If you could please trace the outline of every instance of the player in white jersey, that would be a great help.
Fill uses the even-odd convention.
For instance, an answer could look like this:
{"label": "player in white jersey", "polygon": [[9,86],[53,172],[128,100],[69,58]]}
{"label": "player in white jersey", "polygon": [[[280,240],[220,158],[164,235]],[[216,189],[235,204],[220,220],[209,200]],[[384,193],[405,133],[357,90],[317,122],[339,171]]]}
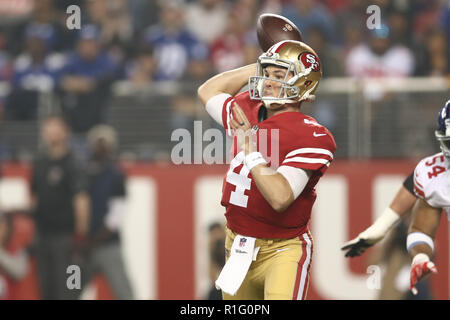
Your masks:
{"label": "player in white jersey", "polygon": [[421,161],[416,167],[414,174],[414,190],[419,199],[417,201],[413,209],[412,215],[412,219],[408,233],[407,242],[407,249],[412,259],[412,263],[410,277],[410,289],[413,294],[417,294],[416,283],[429,274],[437,272],[437,268],[430,259],[432,257],[434,248],[434,240],[439,223],[442,211],[445,211],[450,222],[450,108],[450,100],[448,100],[439,114],[438,125],[435,135],[440,144],[442,152],[426,158]]}

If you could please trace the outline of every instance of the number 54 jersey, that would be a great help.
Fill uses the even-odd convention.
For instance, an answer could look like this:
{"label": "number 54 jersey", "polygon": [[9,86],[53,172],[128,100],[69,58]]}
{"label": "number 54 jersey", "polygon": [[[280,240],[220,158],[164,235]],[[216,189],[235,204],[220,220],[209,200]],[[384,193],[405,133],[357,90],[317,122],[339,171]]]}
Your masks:
{"label": "number 54 jersey", "polygon": [[449,161],[441,152],[432,156],[425,158],[419,162],[415,169],[414,176],[414,190],[417,196],[425,200],[431,207],[442,208],[446,213],[450,223],[450,174]]}
{"label": "number 54 jersey", "polygon": [[221,204],[226,208],[227,227],[239,234],[258,238],[281,239],[294,238],[308,231],[308,224],[316,197],[315,186],[332,161],[336,147],[335,141],[331,133],[323,126],[319,124],[311,117],[307,116],[300,112],[285,112],[277,114],[259,122],[258,117],[262,104],[249,98],[248,92],[243,92],[235,97],[231,97],[224,102],[222,120],[225,130],[230,133],[229,122],[233,115],[232,110],[235,102],[242,108],[253,128],[255,133],[253,137],[258,149],[268,162],[268,166],[275,170],[282,166],[286,166],[308,170],[312,172],[308,182],[303,191],[284,212],[276,212],[265,199],[258,189],[256,184],[244,162],[244,152],[237,149],[235,136],[230,156],[231,161],[229,169],[224,179]]}

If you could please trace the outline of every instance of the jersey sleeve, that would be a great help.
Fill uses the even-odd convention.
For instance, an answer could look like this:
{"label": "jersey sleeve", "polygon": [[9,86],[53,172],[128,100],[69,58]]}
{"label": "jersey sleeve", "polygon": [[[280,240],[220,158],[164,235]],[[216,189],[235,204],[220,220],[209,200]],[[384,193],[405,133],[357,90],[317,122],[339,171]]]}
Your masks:
{"label": "jersey sleeve", "polygon": [[230,96],[224,101],[222,111],[222,123],[224,128],[227,135],[231,137],[232,135],[230,121],[233,117],[232,109],[233,107],[233,102],[235,101],[235,97]]}
{"label": "jersey sleeve", "polygon": [[334,154],[336,149],[336,144],[332,135],[325,127],[319,126],[313,130],[302,130],[296,138],[297,142],[285,149],[288,151],[281,162],[281,165],[285,165],[307,170],[319,172],[322,175],[327,170],[334,158]]}
{"label": "jersey sleeve", "polygon": [[403,185],[403,187],[410,193],[413,195],[415,195],[414,190],[414,171],[404,180]]}
{"label": "jersey sleeve", "polygon": [[416,167],[414,171],[414,192],[416,196],[422,199],[426,200],[425,190],[425,186],[426,186],[428,180],[426,176],[425,163],[425,159],[421,161],[420,161]]}
{"label": "jersey sleeve", "polygon": [[285,165],[306,170],[319,171],[322,175],[330,165],[334,157],[333,150],[324,146],[325,147],[307,147],[295,149],[288,153],[282,162],[283,167]]}

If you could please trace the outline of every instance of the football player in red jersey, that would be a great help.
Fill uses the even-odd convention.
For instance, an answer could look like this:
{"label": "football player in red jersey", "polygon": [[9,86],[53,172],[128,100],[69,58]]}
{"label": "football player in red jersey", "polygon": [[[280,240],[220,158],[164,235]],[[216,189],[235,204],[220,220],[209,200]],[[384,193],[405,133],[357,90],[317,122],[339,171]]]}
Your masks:
{"label": "football player in red jersey", "polygon": [[[228,134],[233,137],[230,167],[224,179],[221,204],[226,208],[227,229],[226,245],[227,261],[215,285],[222,289],[224,299],[304,299],[308,288],[313,242],[308,225],[313,204],[316,198],[315,186],[333,159],[336,145],[332,134],[314,119],[300,112],[301,103],[313,99],[322,74],[320,62],[315,51],[302,42],[288,40],[277,43],[259,57],[257,63],[222,73],[206,81],[198,90],[198,94],[208,113],[223,126]],[[248,82],[250,90],[238,93]]]}

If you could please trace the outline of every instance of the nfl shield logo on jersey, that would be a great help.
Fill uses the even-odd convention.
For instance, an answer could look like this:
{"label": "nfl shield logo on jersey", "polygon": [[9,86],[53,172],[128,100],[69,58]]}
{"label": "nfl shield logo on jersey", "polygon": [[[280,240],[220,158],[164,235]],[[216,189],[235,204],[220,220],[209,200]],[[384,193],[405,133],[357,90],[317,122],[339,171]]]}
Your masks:
{"label": "nfl shield logo on jersey", "polygon": [[239,245],[240,247],[244,247],[246,243],[247,239],[245,238],[241,238],[240,241]]}

